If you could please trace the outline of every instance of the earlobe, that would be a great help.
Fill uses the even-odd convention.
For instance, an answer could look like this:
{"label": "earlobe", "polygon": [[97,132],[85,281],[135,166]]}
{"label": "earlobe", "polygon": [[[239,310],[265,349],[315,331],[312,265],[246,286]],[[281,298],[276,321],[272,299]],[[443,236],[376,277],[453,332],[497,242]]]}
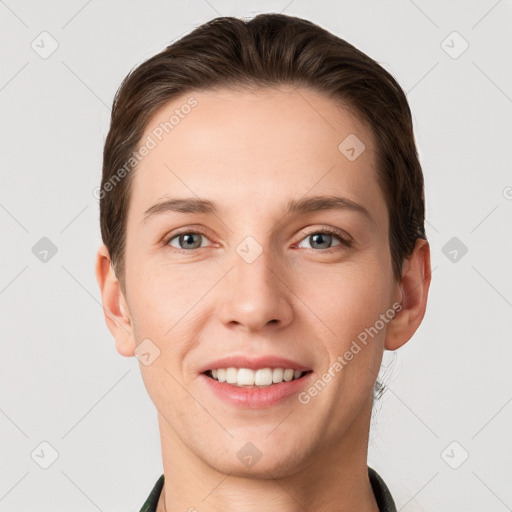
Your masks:
{"label": "earlobe", "polygon": [[136,346],[129,309],[125,298],[122,292],[120,284],[113,270],[108,250],[103,243],[97,251],[95,270],[96,278],[100,289],[105,320],[108,328],[115,340],[116,348],[119,353],[126,357],[130,357],[134,355],[134,350]]}
{"label": "earlobe", "polygon": [[425,314],[428,294],[431,279],[430,256],[430,250],[428,242],[423,239],[417,239],[412,255],[403,262],[402,279],[399,285],[402,293],[402,307],[388,326],[386,333],[385,346],[386,350],[395,350],[401,347],[411,338],[418,328]]}

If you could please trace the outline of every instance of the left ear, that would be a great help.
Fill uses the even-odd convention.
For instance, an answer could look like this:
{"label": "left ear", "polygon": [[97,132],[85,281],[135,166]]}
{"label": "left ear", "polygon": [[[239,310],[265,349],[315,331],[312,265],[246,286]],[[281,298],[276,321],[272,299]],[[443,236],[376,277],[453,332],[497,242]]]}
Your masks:
{"label": "left ear", "polygon": [[396,350],[406,343],[413,335],[418,328],[422,321],[426,310],[427,299],[431,278],[430,250],[428,242],[423,239],[417,239],[411,256],[404,261],[400,286],[402,293],[402,308],[389,323],[386,330],[385,349],[390,350]]}

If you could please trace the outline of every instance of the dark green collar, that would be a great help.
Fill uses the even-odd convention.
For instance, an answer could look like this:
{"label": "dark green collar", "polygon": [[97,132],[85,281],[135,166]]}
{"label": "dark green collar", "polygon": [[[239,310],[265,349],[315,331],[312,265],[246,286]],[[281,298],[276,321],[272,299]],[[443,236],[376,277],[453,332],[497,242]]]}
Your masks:
{"label": "dark green collar", "polygon": [[[384,481],[376,471],[370,467],[368,467],[368,472],[370,481],[380,512],[395,512],[397,511],[395,503],[389,490]],[[139,512],[155,512],[164,483],[164,473],[158,479],[150,494]]]}
{"label": "dark green collar", "polygon": [[156,512],[156,509],[161,492],[163,487],[164,481],[164,473],[158,479],[151,492],[139,512]]}
{"label": "dark green collar", "polygon": [[397,512],[396,506],[389,489],[384,481],[376,471],[372,468],[368,466],[368,472],[370,481],[380,512]]}

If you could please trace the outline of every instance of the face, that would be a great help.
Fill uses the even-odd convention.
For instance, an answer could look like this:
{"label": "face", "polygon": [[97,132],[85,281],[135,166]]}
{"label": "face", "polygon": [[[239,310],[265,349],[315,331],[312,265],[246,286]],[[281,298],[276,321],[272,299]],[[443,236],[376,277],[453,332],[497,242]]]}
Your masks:
{"label": "face", "polygon": [[[170,446],[185,448],[209,466],[225,473],[282,475],[313,464],[363,436],[371,408],[372,392],[381,361],[392,305],[400,301],[400,290],[393,276],[388,237],[388,211],[376,176],[375,143],[369,130],[351,113],[315,91],[288,88],[245,91],[212,90],[188,94],[167,104],[152,119],[141,142],[150,137],[156,142],[134,172],[126,233],[126,305],[133,330],[133,347],[144,341],[151,363],[139,365],[148,392],[158,411],[162,438]],[[263,388],[251,388],[213,381],[204,371],[220,368],[252,368],[271,368],[270,375],[280,376],[278,367],[304,370],[302,377]],[[240,463],[245,450],[262,458],[252,467]],[[182,114],[167,135],[161,128],[177,110]],[[240,378],[254,374],[230,370],[226,374]],[[248,358],[222,362],[216,361],[230,356]],[[190,99],[194,98],[194,108],[182,108]],[[269,373],[263,370],[258,378],[268,378]]]}

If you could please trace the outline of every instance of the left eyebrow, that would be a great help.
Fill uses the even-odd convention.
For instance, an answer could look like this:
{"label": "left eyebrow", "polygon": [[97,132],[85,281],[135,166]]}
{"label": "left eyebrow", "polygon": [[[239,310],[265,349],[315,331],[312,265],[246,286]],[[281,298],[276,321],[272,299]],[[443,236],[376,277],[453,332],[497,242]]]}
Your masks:
{"label": "left eyebrow", "polygon": [[[362,214],[372,222],[374,221],[368,210],[360,204],[347,198],[336,196],[312,196],[303,198],[290,200],[287,205],[287,212],[291,214],[301,214],[312,213],[324,210],[350,210],[358,212]],[[208,200],[196,198],[169,198],[152,206],[144,212],[143,222],[151,216],[167,212],[215,214],[218,210],[213,202]]]}

